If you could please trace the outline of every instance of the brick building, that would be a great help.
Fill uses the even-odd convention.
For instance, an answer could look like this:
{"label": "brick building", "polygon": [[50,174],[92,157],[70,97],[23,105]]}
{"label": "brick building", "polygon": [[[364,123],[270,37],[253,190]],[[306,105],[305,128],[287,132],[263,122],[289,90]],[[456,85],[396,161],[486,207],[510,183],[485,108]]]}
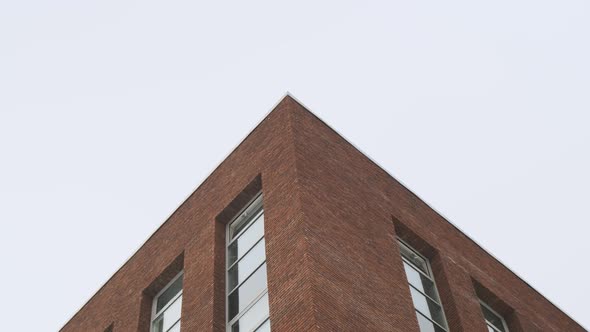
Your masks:
{"label": "brick building", "polygon": [[77,331],[155,331],[305,331],[574,331],[584,329],[423,202],[288,95],[275,108],[145,243],[75,315],[60,331]]}

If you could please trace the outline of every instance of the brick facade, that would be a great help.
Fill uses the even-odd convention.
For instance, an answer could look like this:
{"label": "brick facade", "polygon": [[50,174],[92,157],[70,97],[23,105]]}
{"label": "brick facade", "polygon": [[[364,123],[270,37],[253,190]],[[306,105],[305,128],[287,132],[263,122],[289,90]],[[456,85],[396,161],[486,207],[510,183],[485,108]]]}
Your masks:
{"label": "brick facade", "polygon": [[430,259],[450,331],[487,331],[477,298],[483,299],[506,318],[510,331],[583,331],[585,330],[430,208],[417,197],[290,97],[285,97],[255,129],[60,331],[118,331],[149,332],[150,308],[153,296],[180,271],[184,270],[182,317],[182,331],[225,331],[225,224],[261,189],[264,195],[266,250],[271,323],[273,331],[391,331],[418,332],[418,326],[396,239],[401,238]]}

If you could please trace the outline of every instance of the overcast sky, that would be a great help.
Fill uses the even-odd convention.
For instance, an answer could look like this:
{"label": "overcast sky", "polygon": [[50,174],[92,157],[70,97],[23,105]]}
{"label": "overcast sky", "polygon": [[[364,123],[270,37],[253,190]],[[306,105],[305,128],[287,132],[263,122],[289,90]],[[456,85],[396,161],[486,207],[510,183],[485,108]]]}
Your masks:
{"label": "overcast sky", "polygon": [[580,323],[590,327],[589,203],[590,168],[590,4],[587,0],[407,1],[222,1],[150,0],[52,1],[0,1],[0,243],[3,331],[57,331],[168,217],[288,91],[393,175]]}

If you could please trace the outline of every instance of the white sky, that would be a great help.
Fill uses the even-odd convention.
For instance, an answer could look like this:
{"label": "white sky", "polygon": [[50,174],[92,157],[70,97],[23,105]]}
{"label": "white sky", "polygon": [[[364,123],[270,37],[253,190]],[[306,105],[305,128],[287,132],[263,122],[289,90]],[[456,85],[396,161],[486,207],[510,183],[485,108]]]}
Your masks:
{"label": "white sky", "polygon": [[99,1],[49,0],[0,1],[0,246],[2,298],[0,312],[11,313],[2,321],[3,331],[56,331],[74,314],[266,114],[287,90],[401,181],[582,324],[590,327],[588,254],[590,166],[590,3],[586,1],[367,1],[231,2],[103,0]]}

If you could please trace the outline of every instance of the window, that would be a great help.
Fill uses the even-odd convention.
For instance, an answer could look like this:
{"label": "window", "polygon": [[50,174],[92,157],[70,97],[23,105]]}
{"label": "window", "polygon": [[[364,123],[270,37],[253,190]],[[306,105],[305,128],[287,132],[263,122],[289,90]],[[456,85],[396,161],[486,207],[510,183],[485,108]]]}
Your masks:
{"label": "window", "polygon": [[421,332],[443,332],[448,331],[447,324],[439,297],[428,260],[399,239],[400,250],[405,271],[409,284],[412,298]]}
{"label": "window", "polygon": [[253,331],[260,332],[270,332],[269,310],[264,231],[264,215],[262,205],[262,195],[260,195],[227,226],[227,237],[226,264],[227,324],[227,331],[232,332],[249,332]]}
{"label": "window", "polygon": [[181,272],[161,291],[154,297],[152,308],[152,313],[151,332],[179,332],[180,330],[182,295],[183,272]]}
{"label": "window", "polygon": [[480,300],[481,309],[483,313],[487,327],[489,332],[509,332],[505,321],[502,316],[497,313],[486,304]]}

